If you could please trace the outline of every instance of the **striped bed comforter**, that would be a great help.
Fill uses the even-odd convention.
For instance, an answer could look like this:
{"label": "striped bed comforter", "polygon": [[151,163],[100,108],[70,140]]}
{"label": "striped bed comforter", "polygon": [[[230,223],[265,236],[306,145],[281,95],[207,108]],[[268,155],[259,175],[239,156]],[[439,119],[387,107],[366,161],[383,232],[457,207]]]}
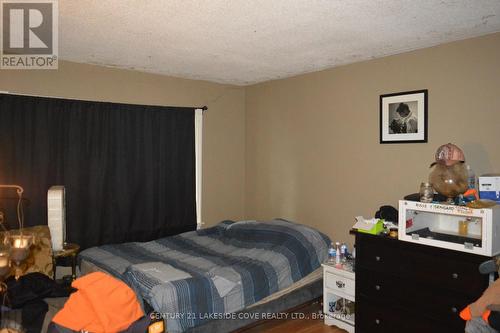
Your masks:
{"label": "striped bed comforter", "polygon": [[289,286],[315,270],[327,259],[328,246],[331,242],[327,236],[310,227],[278,219],[266,222],[248,221],[233,222],[225,221],[213,227],[185,233],[148,242],[99,246],[82,251],[80,257],[128,283],[138,294],[145,301],[164,316],[169,332],[181,332],[212,319],[228,318],[227,314],[236,312],[268,296]]}

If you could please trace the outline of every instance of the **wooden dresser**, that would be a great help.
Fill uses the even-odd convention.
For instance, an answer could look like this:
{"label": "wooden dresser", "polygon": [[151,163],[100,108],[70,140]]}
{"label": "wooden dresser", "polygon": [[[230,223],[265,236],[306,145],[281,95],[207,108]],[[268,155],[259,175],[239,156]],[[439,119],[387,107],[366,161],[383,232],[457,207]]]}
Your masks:
{"label": "wooden dresser", "polygon": [[489,277],[479,274],[478,265],[491,258],[411,243],[385,237],[356,233],[356,258],[355,291],[356,307],[355,311],[356,323],[356,333],[396,332],[443,333],[464,332],[465,322],[457,315],[464,307],[478,298],[487,287]]}

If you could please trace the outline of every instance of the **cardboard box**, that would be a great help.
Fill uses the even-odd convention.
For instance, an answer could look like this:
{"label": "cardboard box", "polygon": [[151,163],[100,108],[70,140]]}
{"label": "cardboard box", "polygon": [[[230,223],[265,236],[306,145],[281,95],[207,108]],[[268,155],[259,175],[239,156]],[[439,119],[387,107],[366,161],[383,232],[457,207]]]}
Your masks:
{"label": "cardboard box", "polygon": [[479,193],[480,199],[486,199],[493,200],[500,203],[500,174],[486,174],[479,177]]}

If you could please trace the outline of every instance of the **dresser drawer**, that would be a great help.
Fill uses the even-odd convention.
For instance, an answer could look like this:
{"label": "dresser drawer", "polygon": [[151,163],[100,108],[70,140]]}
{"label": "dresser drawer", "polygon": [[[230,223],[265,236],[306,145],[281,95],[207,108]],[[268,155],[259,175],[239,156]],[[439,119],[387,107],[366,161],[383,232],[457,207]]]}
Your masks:
{"label": "dresser drawer", "polygon": [[489,258],[464,253],[421,245],[379,237],[373,237],[361,236],[361,241],[357,241],[357,252],[356,267],[373,271],[390,274],[411,281],[423,282],[460,293],[476,296],[482,292],[487,286],[487,276],[481,275],[478,270],[479,264]]}
{"label": "dresser drawer", "polygon": [[421,312],[410,310],[397,306],[374,302],[362,296],[360,296],[356,303],[356,333],[424,333],[451,333],[458,332],[463,333],[465,324],[461,323],[457,325],[452,325],[422,316]]}
{"label": "dresser drawer", "polygon": [[[445,258],[441,256],[430,253],[425,253],[417,251],[407,254],[408,270],[405,275],[411,275],[414,279],[428,283],[458,292],[476,296],[487,288],[488,277],[480,274],[478,268],[480,262],[473,262],[460,258],[461,253],[457,251],[456,256],[449,256]],[[485,256],[484,260],[489,259]]]}
{"label": "dresser drawer", "polygon": [[351,279],[338,275],[334,274],[330,272],[325,272],[325,283],[326,287],[335,291],[339,291],[352,296],[355,294],[355,281]]}
{"label": "dresser drawer", "polygon": [[376,271],[383,272],[391,271],[399,275],[404,269],[401,265],[405,263],[403,259],[406,256],[403,256],[396,246],[396,240],[386,240],[378,239],[375,237],[363,236],[361,242],[356,242],[356,266],[357,268],[361,267]]}
{"label": "dresser drawer", "polygon": [[459,313],[464,307],[477,299],[488,286],[488,277],[480,274],[478,270],[479,264],[489,258],[476,255],[381,237],[356,233],[356,333],[397,332],[464,332],[465,322],[459,318]]}
{"label": "dresser drawer", "polygon": [[404,307],[429,318],[448,323],[451,325],[459,326],[463,323],[459,316],[459,312],[466,306],[475,300],[475,297],[444,289],[437,291],[435,287],[424,282],[412,281],[407,279],[394,277],[390,275],[360,269],[357,272],[357,293],[362,296],[372,301],[380,302]]}

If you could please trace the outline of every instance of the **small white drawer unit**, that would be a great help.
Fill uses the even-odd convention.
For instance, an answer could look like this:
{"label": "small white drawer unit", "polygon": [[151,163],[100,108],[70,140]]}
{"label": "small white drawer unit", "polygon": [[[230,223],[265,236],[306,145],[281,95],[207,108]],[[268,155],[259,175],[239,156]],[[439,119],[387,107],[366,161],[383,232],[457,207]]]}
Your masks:
{"label": "small white drawer unit", "polygon": [[323,264],[323,305],[324,321],[326,325],[334,325],[350,333],[354,333],[354,327],[355,317],[354,313],[355,297],[355,273],[351,271],[342,269],[329,264]]}

